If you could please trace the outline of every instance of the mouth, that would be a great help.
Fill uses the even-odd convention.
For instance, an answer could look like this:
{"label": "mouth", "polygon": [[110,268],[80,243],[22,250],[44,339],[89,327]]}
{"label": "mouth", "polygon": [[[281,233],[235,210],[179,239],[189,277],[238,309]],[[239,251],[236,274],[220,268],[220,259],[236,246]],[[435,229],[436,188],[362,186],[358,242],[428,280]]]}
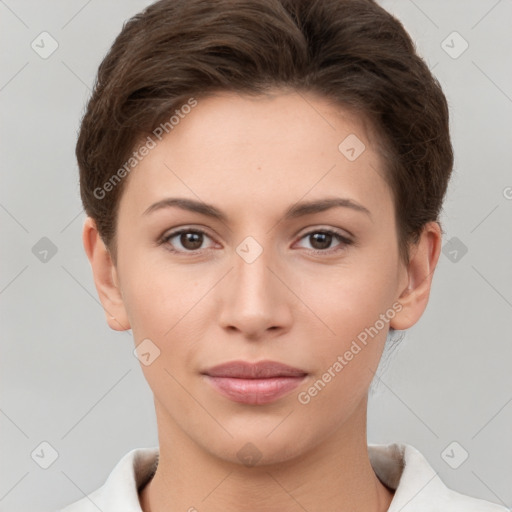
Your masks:
{"label": "mouth", "polygon": [[251,363],[243,361],[233,361],[218,365],[201,373],[215,390],[225,397],[235,402],[256,405],[260,405],[272,402],[286,395],[302,383],[309,374],[303,370],[273,361],[262,361],[255,363]]}

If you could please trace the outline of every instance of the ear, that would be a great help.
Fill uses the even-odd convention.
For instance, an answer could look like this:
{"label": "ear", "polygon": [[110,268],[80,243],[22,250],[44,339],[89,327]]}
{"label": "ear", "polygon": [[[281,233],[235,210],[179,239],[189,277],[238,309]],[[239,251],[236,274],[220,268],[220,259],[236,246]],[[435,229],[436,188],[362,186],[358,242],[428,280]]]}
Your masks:
{"label": "ear", "polygon": [[119,281],[116,268],[112,261],[110,253],[103,242],[97,229],[95,221],[91,217],[87,217],[84,224],[82,238],[84,248],[92,268],[94,281],[98,294],[100,300],[105,311],[107,323],[114,330],[122,331],[130,329],[130,325],[119,286]]}
{"label": "ear", "polygon": [[428,302],[434,271],[438,261],[441,249],[441,230],[438,222],[429,222],[425,226],[417,243],[411,249],[410,259],[404,277],[399,294],[398,301],[403,307],[390,322],[390,327],[399,330],[408,329],[418,321],[426,308]]}

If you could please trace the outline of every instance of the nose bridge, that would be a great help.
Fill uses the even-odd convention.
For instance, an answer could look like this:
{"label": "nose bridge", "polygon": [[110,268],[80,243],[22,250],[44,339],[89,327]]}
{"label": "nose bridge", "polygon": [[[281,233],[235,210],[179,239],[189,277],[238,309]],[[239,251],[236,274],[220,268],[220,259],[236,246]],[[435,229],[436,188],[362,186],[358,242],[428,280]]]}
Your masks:
{"label": "nose bridge", "polygon": [[269,238],[267,238],[260,243],[256,238],[248,235],[236,248],[236,253],[234,265],[234,278],[236,282],[235,287],[238,300],[246,306],[250,306],[252,302],[256,307],[256,302],[263,302],[257,306],[261,308],[275,297],[274,283],[273,282],[274,277],[268,267],[273,268],[274,252],[270,244]]}
{"label": "nose bridge", "polygon": [[[276,252],[269,245],[265,246],[254,237],[248,236],[235,249],[233,256],[233,269],[230,276],[227,293],[222,302],[221,320],[224,327],[234,327],[248,335],[254,335],[270,328],[281,326],[288,321],[286,302],[282,283],[274,274],[274,267],[280,267],[275,258]],[[266,238],[264,243],[269,244],[270,238]]]}

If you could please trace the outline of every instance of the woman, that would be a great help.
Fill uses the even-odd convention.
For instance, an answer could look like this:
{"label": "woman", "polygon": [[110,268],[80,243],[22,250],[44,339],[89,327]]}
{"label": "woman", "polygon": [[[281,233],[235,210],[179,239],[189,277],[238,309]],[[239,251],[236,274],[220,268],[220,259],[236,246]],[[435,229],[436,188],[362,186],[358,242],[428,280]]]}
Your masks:
{"label": "woman", "polygon": [[413,327],[425,310],[441,245],[439,214],[453,165],[446,98],[400,23],[371,0],[253,0],[249,1],[161,0],[127,22],[99,69],[97,83],[83,120],[77,146],[82,199],[87,215],[82,237],[110,328],[131,331],[145,377],[154,394],[160,448],[132,450],[120,461],[103,487],[64,511],[284,511],[505,511],[502,507],[449,490],[415,447],[403,444],[367,445],[366,432],[367,394],[390,332]]}

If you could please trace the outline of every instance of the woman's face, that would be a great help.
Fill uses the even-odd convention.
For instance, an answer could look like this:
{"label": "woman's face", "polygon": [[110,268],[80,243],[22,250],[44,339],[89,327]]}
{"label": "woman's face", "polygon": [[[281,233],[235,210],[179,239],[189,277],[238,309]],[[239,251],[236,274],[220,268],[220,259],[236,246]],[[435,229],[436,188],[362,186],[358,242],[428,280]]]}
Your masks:
{"label": "woman's face", "polygon": [[[263,463],[282,461],[309,450],[342,429],[360,428],[369,386],[379,361],[392,319],[401,306],[397,300],[407,284],[407,269],[400,263],[392,195],[384,178],[383,164],[360,122],[318,96],[293,93],[254,97],[225,93],[201,100],[138,164],[130,175],[119,206],[116,277],[136,345],[141,344],[143,372],[154,394],[160,435],[178,428],[204,450],[228,460],[240,460],[240,450],[250,442]],[[307,374],[287,393],[264,402],[260,395],[247,395],[248,404],[221,394],[204,373],[213,366],[237,360],[252,362],[271,360],[295,367]],[[170,204],[177,197],[203,206],[203,213]],[[304,205],[333,200],[331,208],[308,208]],[[223,218],[206,214],[214,208]]]}

